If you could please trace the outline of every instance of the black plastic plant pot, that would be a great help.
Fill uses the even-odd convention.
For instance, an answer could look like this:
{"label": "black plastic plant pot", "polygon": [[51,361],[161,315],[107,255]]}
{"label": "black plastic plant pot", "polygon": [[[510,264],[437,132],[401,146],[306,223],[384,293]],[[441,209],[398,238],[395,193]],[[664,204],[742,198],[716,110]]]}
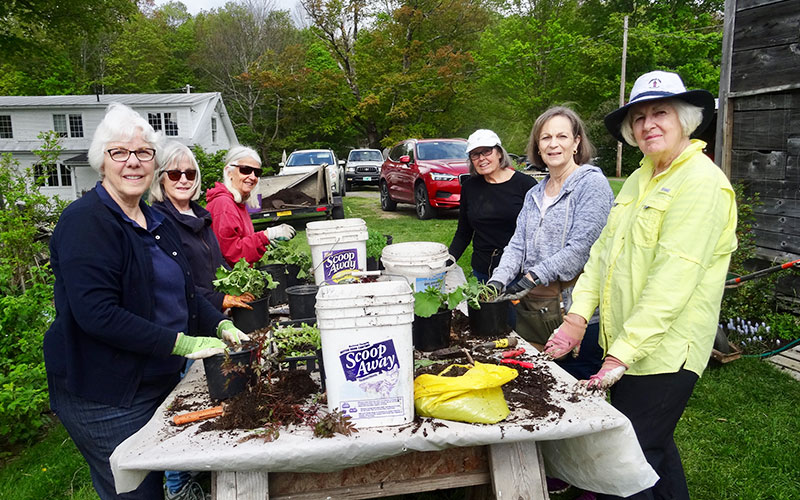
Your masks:
{"label": "black plastic plant pot", "polygon": [[286,282],[288,287],[307,284],[306,280],[297,277],[297,275],[300,271],[300,266],[296,264],[286,264],[287,278]]}
{"label": "black plastic plant pot", "polygon": [[509,305],[508,301],[487,303],[480,301],[481,309],[468,308],[468,316],[471,333],[476,336],[482,336],[486,337],[507,334],[510,330],[508,324]]}
{"label": "black plastic plant pot", "polygon": [[316,302],[316,295],[318,288],[316,285],[295,285],[287,288],[288,301],[289,307],[289,314],[291,319],[311,319],[316,318],[315,306]]}
{"label": "black plastic plant pot", "polygon": [[236,307],[231,308],[232,319],[236,327],[242,331],[248,333],[267,327],[270,322],[269,310],[270,300],[270,295],[268,291],[264,291],[267,295],[248,303],[254,309],[250,310]]}
{"label": "black plastic plant pot", "polygon": [[259,270],[264,271],[270,274],[274,281],[278,282],[278,286],[270,291],[270,296],[269,305],[273,306],[287,303],[288,297],[287,299],[286,289],[288,286],[288,279],[287,266],[284,264],[269,264],[258,268]]}
{"label": "black plastic plant pot", "polygon": [[212,400],[222,400],[230,398],[244,391],[248,384],[254,380],[256,376],[253,364],[258,361],[255,358],[257,353],[256,346],[238,352],[228,353],[231,365],[240,365],[242,369],[229,369],[223,375],[223,367],[226,358],[226,354],[219,354],[203,359],[209,395]]}
{"label": "black plastic plant pot", "polygon": [[369,271],[375,271],[379,270],[379,260],[373,257],[367,257],[366,262],[366,270]]}
{"label": "black plastic plant pot", "polygon": [[412,325],[412,332],[414,348],[420,351],[428,352],[448,347],[450,342],[450,331],[451,327],[452,311],[448,310],[438,312],[427,318],[422,317],[415,315]]}

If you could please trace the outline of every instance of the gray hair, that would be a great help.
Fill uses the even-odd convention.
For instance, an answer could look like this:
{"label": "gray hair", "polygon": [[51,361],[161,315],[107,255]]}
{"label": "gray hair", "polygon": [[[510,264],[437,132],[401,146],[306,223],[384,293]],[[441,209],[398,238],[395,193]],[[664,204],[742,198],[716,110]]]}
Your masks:
{"label": "gray hair", "polygon": [[[496,145],[492,147],[498,150],[500,154],[500,168],[514,168],[513,163],[509,155],[505,149],[500,145]],[[473,161],[469,157],[469,152],[467,158],[469,169],[470,176],[477,176],[479,175],[473,164]]]}
{"label": "gray hair", "polygon": [[580,138],[574,158],[575,163],[578,165],[586,164],[590,162],[596,151],[588,136],[585,125],[580,117],[575,111],[568,107],[564,106],[556,106],[548,109],[537,117],[532,128],[527,149],[527,157],[529,162],[538,167],[542,168],[546,166],[539,151],[538,144],[539,136],[544,125],[552,118],[556,116],[562,116],[569,120],[571,125],[571,129],[574,138]]}
{"label": "gray hair", "polygon": [[223,169],[223,183],[228,190],[233,196],[236,203],[246,202],[249,207],[254,208],[258,208],[258,202],[257,197],[244,196],[233,186],[232,181],[231,172],[235,167],[231,166],[237,161],[248,157],[253,159],[261,166],[262,162],[258,153],[253,149],[249,147],[240,145],[234,147],[229,150],[225,158],[225,166]]}
{"label": "gray hair", "polygon": [[[683,136],[688,137],[699,127],[703,120],[703,108],[689,103],[679,98],[668,98],[661,101],[667,103],[673,107],[678,117],[682,130]],[[627,113],[621,123],[620,128],[620,133],[629,145],[636,147],[637,145],[632,128],[632,123],[631,108],[629,108]],[[652,101],[641,101],[646,103]]]}
{"label": "gray hair", "polygon": [[178,163],[184,158],[188,159],[195,169],[197,173],[192,186],[192,193],[191,200],[196,200],[200,197],[201,173],[198,164],[191,150],[186,146],[176,141],[168,141],[159,149],[156,157],[157,163],[157,167],[154,178],[149,191],[148,197],[148,201],[153,202],[162,202],[165,198],[163,183],[165,172],[172,167],[177,167]]}
{"label": "gray hair", "polygon": [[102,181],[104,177],[104,171],[103,167],[107,145],[112,142],[119,141],[124,142],[132,140],[137,133],[141,134],[144,141],[157,151],[162,141],[162,134],[155,131],[151,125],[136,111],[120,103],[115,102],[108,105],[104,118],[95,131],[88,152],[88,159],[91,167],[99,173]]}

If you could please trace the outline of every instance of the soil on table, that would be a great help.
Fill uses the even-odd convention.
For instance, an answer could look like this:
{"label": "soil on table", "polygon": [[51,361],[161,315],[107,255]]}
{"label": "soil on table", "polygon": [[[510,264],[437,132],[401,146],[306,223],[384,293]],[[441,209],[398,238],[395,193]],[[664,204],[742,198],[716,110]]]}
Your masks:
{"label": "soil on table", "polygon": [[265,198],[262,198],[261,207],[264,210],[273,210],[281,208],[285,205],[298,206],[312,206],[317,204],[315,199],[303,192],[292,188],[285,188]]}

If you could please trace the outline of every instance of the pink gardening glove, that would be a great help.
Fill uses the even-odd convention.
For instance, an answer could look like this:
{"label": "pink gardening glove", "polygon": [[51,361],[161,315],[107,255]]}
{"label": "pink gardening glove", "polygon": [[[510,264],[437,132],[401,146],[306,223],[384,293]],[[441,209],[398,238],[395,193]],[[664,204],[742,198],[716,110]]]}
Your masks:
{"label": "pink gardening glove", "polygon": [[615,383],[620,380],[624,373],[628,368],[628,366],[615,357],[608,355],[605,358],[600,370],[596,374],[591,376],[588,381],[581,381],[587,388],[594,389],[606,389],[610,387]]}
{"label": "pink gardening glove", "polygon": [[544,353],[555,359],[559,359],[566,355],[571,351],[575,350],[575,356],[577,356],[581,342],[584,336],[588,322],[582,317],[573,313],[569,313],[564,318],[563,322],[556,332],[552,335],[545,345]]}

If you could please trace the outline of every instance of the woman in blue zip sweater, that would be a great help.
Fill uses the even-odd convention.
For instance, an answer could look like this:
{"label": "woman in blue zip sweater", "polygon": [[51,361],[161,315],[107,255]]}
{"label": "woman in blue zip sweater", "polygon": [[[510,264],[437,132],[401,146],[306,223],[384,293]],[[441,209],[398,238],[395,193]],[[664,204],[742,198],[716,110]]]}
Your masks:
{"label": "woman in blue zip sweater", "polygon": [[[575,111],[565,107],[553,107],[541,114],[534,123],[528,145],[528,157],[534,165],[548,168],[548,175],[527,193],[522,210],[517,219],[515,232],[505,249],[499,265],[492,274],[488,284],[505,289],[506,295],[521,300],[517,307],[517,332],[541,348],[553,330],[525,329],[526,318],[538,314],[542,304],[548,301],[555,304],[557,319],[554,329],[561,323],[559,301],[567,310],[571,302],[571,289],[589,257],[590,248],[601,232],[613,202],[613,193],[605,176],[598,167],[588,164],[594,152],[582,121]],[[598,325],[595,317],[586,333],[578,358],[565,359],[560,362],[565,369],[578,379],[586,378],[598,370],[602,362],[602,354],[597,346]],[[518,276],[522,276],[518,282],[508,285]]]}
{"label": "woman in blue zip sweater", "polygon": [[[153,178],[160,137],[143,117],[128,107],[112,103],[94,135],[88,154],[90,164],[100,173],[101,181],[90,191],[64,209],[50,241],[51,263],[55,275],[54,296],[57,316],[44,338],[44,352],[51,406],[89,465],[94,487],[101,499],[118,498],[108,460],[117,445],[143,427],[178,381],[185,359],[198,359],[222,352],[225,345],[218,337],[233,343],[248,339],[223,314],[196,291],[191,270],[182,249],[179,235],[173,223],[141,201]],[[162,474],[150,473],[139,488],[121,498],[150,499],[162,497]]]}

